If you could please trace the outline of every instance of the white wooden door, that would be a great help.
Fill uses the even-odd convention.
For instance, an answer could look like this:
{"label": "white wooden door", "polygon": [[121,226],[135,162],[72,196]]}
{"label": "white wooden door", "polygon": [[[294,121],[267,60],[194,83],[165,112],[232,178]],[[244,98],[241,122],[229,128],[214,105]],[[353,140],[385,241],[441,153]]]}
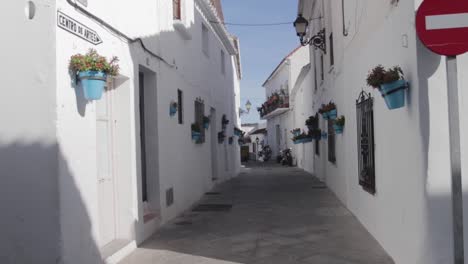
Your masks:
{"label": "white wooden door", "polygon": [[100,233],[99,242],[99,246],[104,246],[116,238],[115,193],[115,182],[113,160],[113,131],[114,121],[112,117],[112,90],[108,88],[108,91],[104,93],[101,99],[96,101],[96,114],[97,122],[96,126],[97,132],[97,163],[98,173],[97,177],[99,206],[99,227]]}

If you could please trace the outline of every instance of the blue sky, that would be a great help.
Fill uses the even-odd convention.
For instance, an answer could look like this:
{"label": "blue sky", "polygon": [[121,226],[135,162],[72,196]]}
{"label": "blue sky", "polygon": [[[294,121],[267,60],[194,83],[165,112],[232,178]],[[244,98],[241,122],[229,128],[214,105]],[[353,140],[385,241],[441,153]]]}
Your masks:
{"label": "blue sky", "polygon": [[[292,23],[288,25],[252,27],[227,25],[229,32],[238,36],[240,40],[243,72],[243,79],[241,83],[241,105],[244,109],[247,100],[251,101],[253,105],[249,115],[242,115],[242,123],[246,123],[259,122],[259,116],[256,108],[265,101],[265,95],[264,90],[261,86],[266,79],[283,58],[291,51],[299,45]],[[297,12],[297,0],[222,0],[223,9],[226,23],[251,23],[255,24],[262,23],[291,22],[296,18]]]}

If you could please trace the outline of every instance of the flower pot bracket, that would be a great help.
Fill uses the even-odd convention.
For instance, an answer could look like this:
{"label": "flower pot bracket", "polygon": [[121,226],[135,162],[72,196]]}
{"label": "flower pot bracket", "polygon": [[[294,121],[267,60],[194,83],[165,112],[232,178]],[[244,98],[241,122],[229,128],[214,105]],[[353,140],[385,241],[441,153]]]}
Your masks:
{"label": "flower pot bracket", "polygon": [[409,84],[410,83],[406,82],[404,84],[387,92],[386,92],[381,89],[380,90],[382,97],[385,97],[402,90],[409,89]]}

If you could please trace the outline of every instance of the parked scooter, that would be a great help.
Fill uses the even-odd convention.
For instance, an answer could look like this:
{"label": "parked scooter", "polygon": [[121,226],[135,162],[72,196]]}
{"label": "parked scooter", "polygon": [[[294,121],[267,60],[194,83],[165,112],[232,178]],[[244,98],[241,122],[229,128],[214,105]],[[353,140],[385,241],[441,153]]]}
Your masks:
{"label": "parked scooter", "polygon": [[270,145],[265,145],[259,153],[259,156],[263,158],[261,159],[265,162],[271,159],[272,153],[272,151],[270,147],[268,146]]}
{"label": "parked scooter", "polygon": [[286,166],[293,166],[292,148],[287,148],[287,149],[281,150],[279,156],[277,157],[277,161],[283,165]]}

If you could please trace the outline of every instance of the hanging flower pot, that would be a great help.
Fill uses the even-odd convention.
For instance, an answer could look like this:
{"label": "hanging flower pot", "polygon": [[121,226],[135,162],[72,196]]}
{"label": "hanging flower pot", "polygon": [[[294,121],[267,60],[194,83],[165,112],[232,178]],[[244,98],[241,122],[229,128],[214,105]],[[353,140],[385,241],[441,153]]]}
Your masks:
{"label": "hanging flower pot", "polygon": [[195,141],[195,143],[199,144],[203,143],[202,141],[202,137],[200,127],[197,123],[193,123],[191,126],[191,136],[193,141]]}
{"label": "hanging flower pot", "polygon": [[290,131],[293,135],[295,137],[297,137],[301,135],[301,129],[299,128],[295,128],[297,129],[294,129]]}
{"label": "hanging flower pot", "polygon": [[203,119],[203,125],[204,129],[208,129],[210,124],[210,118],[206,116],[204,116]]}
{"label": "hanging flower pot", "polygon": [[328,120],[329,118],[328,112],[323,112],[322,115],[323,119]]}
{"label": "hanging flower pot", "polygon": [[368,85],[379,90],[383,97],[389,110],[401,108],[405,105],[405,91],[408,87],[407,83],[404,79],[404,75],[402,70],[399,66],[395,66],[391,68],[385,69],[382,65],[378,65],[369,73],[366,80]]}
{"label": "hanging flower pot", "polygon": [[99,71],[85,71],[78,73],[78,77],[81,83],[83,90],[85,99],[90,100],[97,100],[101,99],[106,83],[107,78],[107,74],[103,72]]}
{"label": "hanging flower pot", "polygon": [[344,116],[340,116],[340,117],[336,119],[333,125],[333,129],[334,127],[335,134],[342,134],[345,122],[345,118]]}
{"label": "hanging flower pot", "polygon": [[176,112],[177,114],[178,103],[174,101],[173,100],[170,104],[169,112],[171,117],[175,116]]}
{"label": "hanging flower pot", "polygon": [[404,80],[398,80],[393,82],[384,84],[381,85],[380,91],[385,101],[388,108],[392,110],[393,109],[397,109],[403,107],[405,104],[405,90],[408,86],[406,81]]}
{"label": "hanging flower pot", "polygon": [[77,78],[81,83],[84,93],[84,97],[88,100],[99,100],[102,96],[103,91],[106,84],[107,76],[109,75],[114,76],[118,74],[119,69],[117,56],[108,61],[105,57],[99,55],[95,50],[91,49],[84,55],[80,54],[74,55],[71,57],[69,65],[70,71],[77,76]]}
{"label": "hanging flower pot", "polygon": [[199,132],[192,131],[192,140],[197,141],[199,141],[201,138],[201,133]]}
{"label": "hanging flower pot", "polygon": [[332,119],[333,120],[337,118],[337,111],[338,110],[334,109],[328,112],[328,119]]}
{"label": "hanging flower pot", "polygon": [[333,127],[336,135],[337,134],[342,134],[343,132],[343,126],[341,126],[334,124]]}

